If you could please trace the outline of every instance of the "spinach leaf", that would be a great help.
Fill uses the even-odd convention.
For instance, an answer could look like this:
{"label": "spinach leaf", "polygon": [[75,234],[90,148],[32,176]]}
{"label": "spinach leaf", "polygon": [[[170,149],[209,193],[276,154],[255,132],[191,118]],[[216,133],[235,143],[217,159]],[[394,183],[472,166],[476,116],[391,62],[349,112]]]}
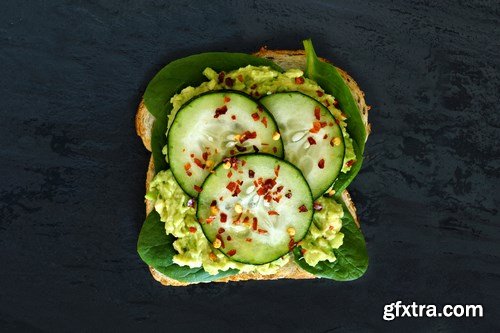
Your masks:
{"label": "spinach leaf", "polygon": [[165,275],[178,281],[191,283],[202,282],[209,282],[224,277],[236,274],[238,270],[230,270],[214,275],[210,275],[202,268],[190,268],[187,266],[180,266],[171,261],[176,252],[172,245],[175,239],[174,237],[165,233],[164,223],[160,219],[159,215],[155,210],[149,214],[144,223],[140,233],[137,248],[139,254],[143,261]]}
{"label": "spinach leaf", "polygon": [[148,85],[144,94],[144,102],[148,110],[156,119],[152,131],[151,143],[156,172],[166,169],[168,166],[161,151],[166,143],[166,133],[168,121],[167,116],[171,112],[172,106],[170,102],[171,97],[187,86],[196,86],[207,80],[202,73],[206,67],[210,67],[216,71],[231,71],[248,65],[261,66],[269,66],[276,70],[282,71],[282,69],[273,62],[269,60],[242,53],[210,52],[190,56],[176,60],[170,63],[157,73]]}
{"label": "spinach leaf", "polygon": [[368,256],[365,241],[362,233],[355,223],[354,219],[343,202],[342,202],[344,213],[342,220],[342,226],[341,231],[344,235],[343,244],[339,249],[332,249],[337,259],[335,262],[331,263],[327,261],[320,262],[314,267],[308,265],[302,257],[301,251],[301,247],[295,247],[294,252],[295,262],[303,269],[319,277],[327,278],[339,281],[347,281],[354,280],[360,277],[366,272],[368,265]]}
{"label": "spinach leaf", "polygon": [[361,168],[366,137],[366,130],[364,125],[356,102],[353,97],[351,92],[336,67],[319,59],[314,50],[311,39],[303,41],[306,54],[306,68],[305,75],[309,78],[315,81],[328,93],[334,96],[339,103],[339,107],[347,116],[347,131],[353,140],[353,144],[357,160],[349,172],[340,176],[334,185],[334,189],[337,193],[336,197],[339,197],[341,192],[351,183]]}

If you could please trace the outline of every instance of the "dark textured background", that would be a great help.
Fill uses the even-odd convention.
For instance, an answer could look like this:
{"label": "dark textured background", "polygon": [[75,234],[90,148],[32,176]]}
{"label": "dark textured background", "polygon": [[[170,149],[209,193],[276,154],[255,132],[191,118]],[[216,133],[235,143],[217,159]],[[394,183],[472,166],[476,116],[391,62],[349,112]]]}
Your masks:
{"label": "dark textured background", "polygon": [[[445,331],[449,330],[500,330],[499,129],[500,8],[497,1],[378,1],[309,1],[299,2],[204,1],[166,4],[162,1],[11,1],[2,1],[0,12],[0,91],[2,119],[0,123],[0,259],[0,327],[27,330],[60,331],[156,329],[182,331],[200,330],[219,331],[365,331],[395,329]],[[350,186],[361,219],[371,259],[369,271],[361,280],[345,284],[328,281],[284,281],[202,285],[185,288],[164,288],[154,281],[134,249],[144,214],[144,181],[148,155],[134,131],[134,111],[149,80],[163,65],[176,58],[207,50],[253,51],[265,43],[271,48],[298,49],[305,37],[312,37],[319,53],[351,73],[365,91],[373,110],[370,117],[374,131],[366,148],[366,162],[357,180]],[[483,304],[486,317],[477,319],[397,319],[390,323],[382,321],[383,305],[396,301],[444,304]]]}

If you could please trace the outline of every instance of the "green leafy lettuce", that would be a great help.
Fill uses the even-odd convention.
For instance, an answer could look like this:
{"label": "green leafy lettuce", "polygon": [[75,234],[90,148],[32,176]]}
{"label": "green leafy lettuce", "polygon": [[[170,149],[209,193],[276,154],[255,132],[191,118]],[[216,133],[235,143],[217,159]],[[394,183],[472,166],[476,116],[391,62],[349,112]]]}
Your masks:
{"label": "green leafy lettuce", "polygon": [[342,227],[340,231],[344,234],[343,243],[338,249],[332,249],[337,260],[332,263],[327,261],[321,261],[314,267],[307,264],[302,257],[300,245],[294,249],[295,262],[303,269],[319,277],[327,278],[339,281],[347,281],[356,279],[360,277],[366,272],[368,265],[368,257],[365,240],[361,231],[357,226],[352,215],[351,215],[344,202],[342,202],[344,214],[342,221]]}
{"label": "green leafy lettuce", "polygon": [[339,197],[344,189],[350,184],[360,170],[363,159],[363,154],[366,138],[366,130],[362,120],[360,112],[356,102],[349,88],[343,79],[336,67],[319,59],[314,50],[311,40],[304,40],[304,45],[307,61],[305,75],[310,79],[315,81],[329,94],[333,95],[339,103],[340,108],[347,117],[347,131],[353,140],[353,145],[356,156],[356,162],[347,173],[341,173],[334,185],[334,189],[336,192],[336,197]]}

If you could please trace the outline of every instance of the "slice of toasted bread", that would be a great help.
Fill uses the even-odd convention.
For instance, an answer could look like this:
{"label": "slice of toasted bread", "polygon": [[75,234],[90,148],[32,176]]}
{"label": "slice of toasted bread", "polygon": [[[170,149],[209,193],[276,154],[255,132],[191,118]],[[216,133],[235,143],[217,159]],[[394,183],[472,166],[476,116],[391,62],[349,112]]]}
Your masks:
{"label": "slice of toasted bread", "polygon": [[[277,273],[269,275],[264,275],[257,273],[240,273],[232,276],[217,280],[214,282],[222,282],[252,280],[300,279],[313,279],[315,276],[303,270],[291,260],[290,262],[281,268]],[[260,57],[270,59],[281,67],[285,69],[295,68],[304,69],[306,60],[304,51],[300,50],[295,51],[287,50],[269,50],[262,48],[253,55]],[[143,101],[141,101],[135,118],[136,132],[141,138],[146,148],[151,152],[151,129],[155,118],[148,111]],[[354,98],[357,103],[368,135],[370,132],[370,126],[368,122],[368,112],[370,108],[366,103],[364,98],[364,94],[354,80],[344,71],[340,69],[339,70],[344,80],[351,90]],[[155,279],[164,285],[173,286],[185,286],[191,284],[178,281],[170,278],[150,267],[151,273]],[[358,226],[359,224],[355,207],[348,192],[344,190],[342,197]],[[148,190],[150,182],[155,175],[153,158],[151,156],[146,177],[146,191]],[[153,202],[146,200],[146,213],[149,214],[153,208]]]}

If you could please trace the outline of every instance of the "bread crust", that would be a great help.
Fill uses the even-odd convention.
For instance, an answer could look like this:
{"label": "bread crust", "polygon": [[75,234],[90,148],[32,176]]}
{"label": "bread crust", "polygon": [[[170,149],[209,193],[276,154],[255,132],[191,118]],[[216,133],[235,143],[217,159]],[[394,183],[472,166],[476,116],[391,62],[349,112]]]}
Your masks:
{"label": "bread crust", "polygon": [[[249,280],[266,280],[289,279],[313,279],[317,277],[300,268],[292,259],[289,263],[279,269],[275,274],[265,275],[253,272],[249,273],[241,273],[231,276],[213,281],[214,282],[244,281]],[[263,58],[271,59],[280,66],[285,69],[294,68],[304,69],[306,61],[304,50],[268,50],[264,47],[253,55]],[[151,151],[151,130],[155,117],[148,112],[143,100],[141,100],[136,114],[135,123],[137,135],[141,137],[143,143],[147,150]],[[366,104],[363,91],[361,90],[355,80],[344,71],[338,67],[339,72],[350,89],[361,113],[362,118],[368,136],[371,128],[368,122],[368,112],[371,108]],[[152,275],[157,281],[166,286],[186,286],[192,284],[178,281],[170,278],[161,273],[150,266],[149,268]],[[356,212],[356,208],[347,190],[342,193],[343,199],[352,216],[353,216],[358,227],[360,226]],[[154,166],[154,161],[151,155],[146,176],[146,191],[148,190],[149,184],[153,178],[155,173]],[[154,209],[152,201],[145,200],[147,215]],[[321,58],[322,61],[329,62],[328,60]]]}

